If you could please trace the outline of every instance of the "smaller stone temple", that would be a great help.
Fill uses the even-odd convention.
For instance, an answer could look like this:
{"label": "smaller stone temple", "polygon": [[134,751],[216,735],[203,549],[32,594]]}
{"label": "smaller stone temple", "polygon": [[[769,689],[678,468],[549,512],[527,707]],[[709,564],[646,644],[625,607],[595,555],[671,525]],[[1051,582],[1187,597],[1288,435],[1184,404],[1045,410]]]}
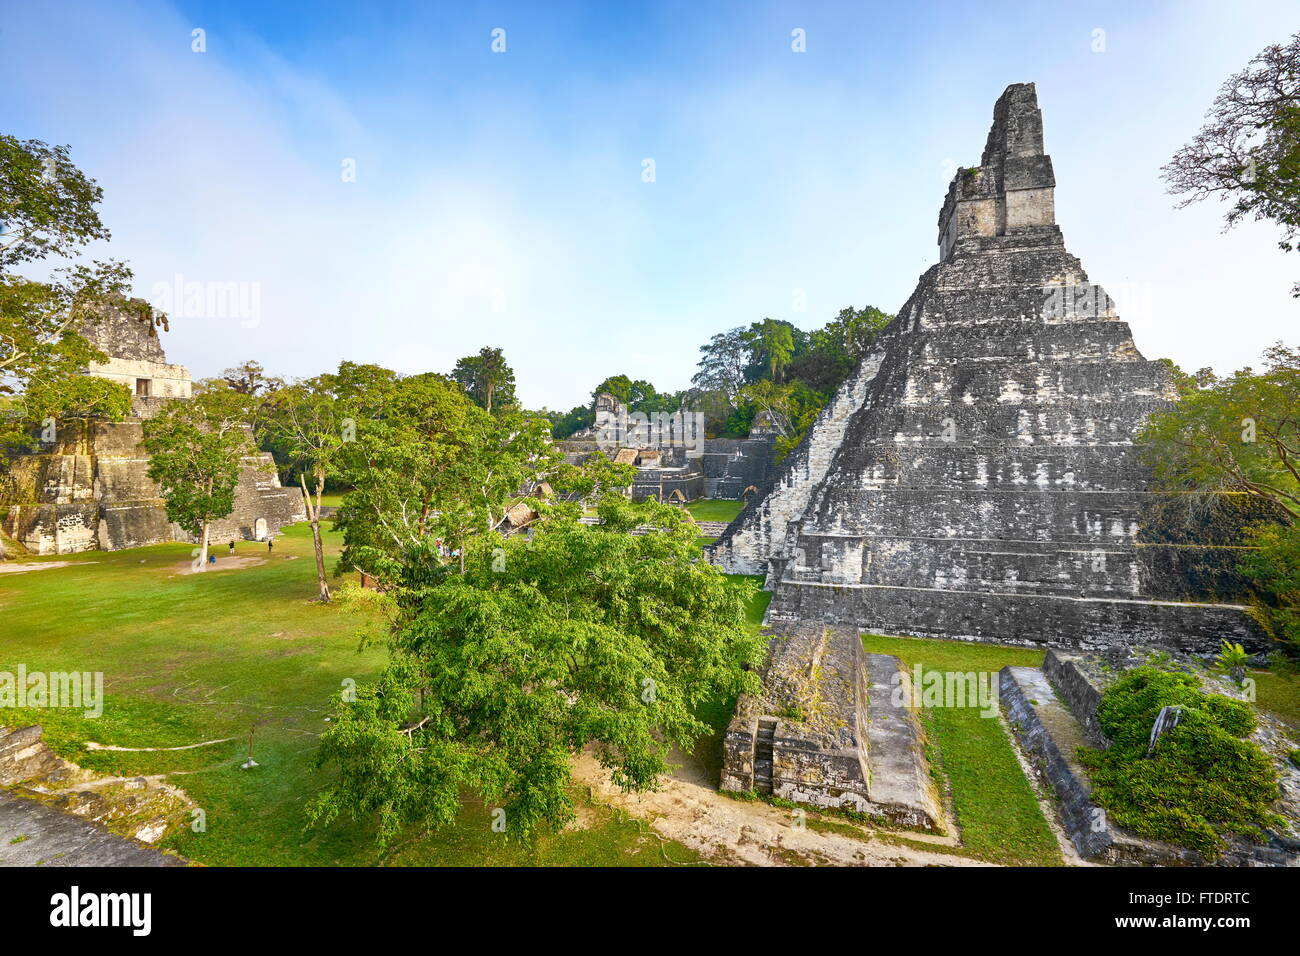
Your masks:
{"label": "smaller stone temple", "polygon": [[[186,366],[168,363],[155,327],[126,301],[107,304],[98,321],[88,324],[81,332],[109,357],[105,363],[93,363],[87,373],[125,384],[133,392],[132,416],[124,421],[69,420],[57,423],[53,438],[31,453],[14,457],[11,466],[14,488],[1,508],[0,530],[29,551],[38,554],[63,554],[91,550],[117,550],[167,542],[193,541],[193,537],[168,520],[164,500],[147,473],[149,458],[143,446],[143,422],[157,413],[163,403],[191,397],[191,379]],[[210,541],[265,540],[286,525],[306,519],[300,492],[281,486],[270,454],[261,452],[244,459],[231,516],[211,524]]]}
{"label": "smaller stone temple", "polygon": [[615,396],[604,392],[595,399],[595,424],[556,444],[570,462],[579,463],[599,451],[614,461],[636,465],[638,470],[631,493],[636,500],[691,501],[704,497],[738,499],[766,488],[773,465],[778,427],[770,412],[757,415],[748,439],[705,438],[703,414],[685,409],[669,413],[633,413]]}

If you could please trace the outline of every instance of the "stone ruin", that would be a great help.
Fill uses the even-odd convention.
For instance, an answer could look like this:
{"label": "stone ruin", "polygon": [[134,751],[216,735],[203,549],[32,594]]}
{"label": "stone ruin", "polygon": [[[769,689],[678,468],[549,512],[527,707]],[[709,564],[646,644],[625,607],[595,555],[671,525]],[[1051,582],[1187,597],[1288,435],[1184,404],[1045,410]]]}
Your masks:
{"label": "stone ruin", "polygon": [[763,692],[757,696],[742,695],[723,740],[722,790],[769,795],[790,801],[869,815],[891,825],[943,832],[946,828],[940,797],[925,756],[923,731],[912,708],[897,701],[911,701],[910,678],[897,657],[866,653],[856,630],[807,624],[777,635],[762,674]]}
{"label": "stone ruin", "polygon": [[[143,447],[143,423],[167,402],[191,397],[191,379],[186,366],[168,363],[152,322],[142,320],[125,302],[107,304],[99,320],[82,331],[109,358],[103,363],[93,363],[87,373],[125,384],[133,392],[132,415],[122,423],[80,420],[59,422],[53,439],[34,453],[15,456],[10,463],[14,487],[0,530],[35,554],[63,554],[91,550],[117,550],[167,542],[191,542],[194,538],[167,519],[165,504],[155,483],[147,476],[148,456]],[[231,515],[211,524],[210,541],[265,540],[286,525],[306,519],[300,492],[281,486],[270,453],[259,452],[244,459]]]}
{"label": "stone ruin", "polygon": [[749,488],[765,488],[773,468],[777,428],[769,413],[756,418],[749,439],[706,439],[702,413],[686,410],[646,415],[630,412],[622,401],[608,393],[600,393],[595,402],[595,424],[556,444],[571,463],[579,463],[599,451],[614,461],[638,466],[632,490],[634,500],[689,501],[701,498],[740,499]]}
{"label": "stone ruin", "polygon": [[[765,573],[773,638],[760,695],[741,697],[724,741],[723,788],[875,814],[908,825],[942,829],[942,816],[925,772],[924,741],[907,696],[891,707],[891,692],[907,681],[895,658],[864,653],[860,633],[1089,648],[1149,645],[1214,652],[1225,639],[1259,649],[1266,639],[1244,607],[1189,593],[1199,578],[1187,572],[1189,558],[1219,569],[1235,565],[1231,543],[1142,538],[1143,519],[1158,501],[1132,441],[1150,414],[1169,405],[1176,393],[1166,365],[1142,358],[1109,299],[1067,250],[1054,217],[1054,179],[1033,84],[1016,84],[999,97],[981,164],[957,171],[939,215],[939,262],[922,275],[913,294],[767,485],[706,552],[729,573]],[[1231,576],[1208,575],[1221,586]]]}
{"label": "stone ruin", "polygon": [[757,499],[751,502],[708,552],[728,572],[766,575],[771,622],[833,622],[883,634],[1083,647],[1145,643],[1213,651],[1226,639],[1259,649],[1267,639],[1241,603],[1222,603],[1226,594],[1195,594],[1189,561],[1232,569],[1232,542],[1149,542],[1141,536],[1144,515],[1167,496],[1154,494],[1132,441],[1150,414],[1167,407],[1176,394],[1167,365],[1142,358],[1111,300],[1067,250],[1054,216],[1054,176],[1033,84],[1015,84],[999,97],[980,166],[957,171],[938,219],[939,262],[921,276],[915,291]]}

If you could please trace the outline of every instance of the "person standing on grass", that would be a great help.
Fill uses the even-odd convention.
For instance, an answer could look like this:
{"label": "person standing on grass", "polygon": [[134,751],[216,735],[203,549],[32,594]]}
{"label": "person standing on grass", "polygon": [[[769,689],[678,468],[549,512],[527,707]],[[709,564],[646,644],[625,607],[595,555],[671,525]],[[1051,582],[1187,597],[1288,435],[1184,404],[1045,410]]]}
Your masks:
{"label": "person standing on grass", "polygon": [[232,538],[229,543],[229,552],[232,557],[235,552],[235,542]]}
{"label": "person standing on grass", "polygon": [[268,554],[272,553],[273,549],[273,538],[268,536],[267,540]]}

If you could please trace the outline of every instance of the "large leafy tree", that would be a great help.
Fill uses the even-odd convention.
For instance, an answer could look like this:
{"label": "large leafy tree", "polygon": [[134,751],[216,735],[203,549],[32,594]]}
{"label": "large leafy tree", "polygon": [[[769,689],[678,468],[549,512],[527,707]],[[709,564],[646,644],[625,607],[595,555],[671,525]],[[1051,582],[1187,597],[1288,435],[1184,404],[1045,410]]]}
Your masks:
{"label": "large leafy tree", "polygon": [[132,274],[126,266],[114,261],[78,264],[55,270],[50,281],[35,281],[10,271],[15,266],[51,255],[69,256],[88,241],[109,238],[96,209],[103,191],[71,163],[67,148],[0,134],[0,396],[6,411],[0,425],[0,447],[29,446],[34,427],[46,420],[75,416],[123,417],[129,410],[130,396],[125,387],[102,379],[87,380],[81,375],[90,363],[107,358],[80,333],[98,319],[105,302],[112,300],[118,307],[140,312],[141,321],[165,323],[146,303],[127,298]]}
{"label": "large leafy tree", "polygon": [[515,378],[513,370],[506,361],[500,348],[483,347],[478,355],[464,357],[458,360],[451,375],[452,379],[461,385],[474,402],[491,414],[495,409],[500,412],[515,408],[517,404],[515,393]]}
{"label": "large leafy tree", "polygon": [[1241,492],[1267,501],[1291,522],[1300,521],[1300,351],[1278,344],[1265,351],[1266,370],[1259,375],[1245,368],[1219,381],[1202,373],[1203,386],[1186,388],[1173,409],[1152,416],[1139,439],[1158,486],[1171,491],[1200,494]]}
{"label": "large leafy tree", "polygon": [[102,198],[102,189],[70,162],[68,146],[51,146],[39,140],[23,140],[0,133],[0,272],[20,263],[45,258],[51,255],[67,256],[89,241],[109,238],[109,232],[100,219],[96,207]]}
{"label": "large leafy tree", "polygon": [[1191,501],[1208,501],[1219,493],[1241,493],[1260,502],[1262,512],[1273,517],[1250,530],[1254,550],[1244,552],[1241,567],[1264,598],[1258,617],[1278,637],[1300,646],[1300,351],[1278,344],[1265,351],[1265,369],[1261,374],[1247,368],[1219,380],[1207,368],[1193,376],[1178,374],[1181,397],[1171,410],[1153,415],[1138,439],[1144,458],[1152,468],[1157,489],[1189,495]]}
{"label": "large leafy tree", "polygon": [[225,369],[222,373],[221,378],[227,386],[237,392],[252,396],[269,396],[284,385],[283,380],[275,376],[268,376],[263,366],[255,360],[246,360],[233,367]]}
{"label": "large leafy tree", "polygon": [[781,320],[766,318],[760,323],[753,323],[749,333],[749,340],[753,363],[761,368],[766,377],[777,383],[783,380],[785,370],[795,356],[796,348],[796,338],[803,334],[789,323]]}
{"label": "large leafy tree", "polygon": [[339,460],[341,476],[350,487],[335,523],[344,532],[345,545],[340,568],[364,572],[382,582],[394,580],[402,555],[412,546],[438,537],[461,553],[471,537],[489,533],[500,523],[506,511],[521,500],[523,488],[559,457],[550,444],[549,421],[513,411],[491,414],[469,401],[459,385],[441,376],[429,374],[404,378],[374,379],[356,399],[355,440],[344,444]]}
{"label": "large leafy tree", "polygon": [[[1226,228],[1245,218],[1273,221],[1283,228],[1279,245],[1285,252],[1294,249],[1300,224],[1300,33],[1295,33],[1286,44],[1271,44],[1223,84],[1208,113],[1203,127],[1162,170],[1172,193],[1182,195],[1180,207],[1214,196],[1231,203],[1226,219]],[[1300,298],[1300,283],[1295,284],[1292,294]]]}
{"label": "large leafy tree", "polygon": [[[652,788],[666,768],[670,746],[689,747],[708,729],[697,715],[704,703],[753,689],[754,675],[744,668],[760,657],[765,640],[744,623],[744,592],[699,558],[695,529],[679,510],[652,502],[635,504],[607,491],[598,505],[601,526],[582,525],[575,507],[557,506],[530,537],[485,535],[469,540],[463,571],[444,563],[425,540],[402,554],[400,577],[392,591],[391,662],[375,685],[359,688],[354,701],[342,703],[322,742],[318,760],[337,769],[336,781],[312,805],[315,818],[326,822],[341,812],[378,821],[378,840],[387,844],[407,825],[436,827],[456,821],[466,795],[477,797],[511,836],[525,838],[536,830],[560,828],[573,817],[569,762],[588,745],[618,783],[630,789]],[[648,524],[658,531],[633,536],[628,531]]]}
{"label": "large leafy tree", "polygon": [[708,344],[700,347],[701,357],[698,363],[698,371],[692,376],[692,384],[703,391],[717,391],[724,394],[728,402],[734,402],[737,394],[746,381],[745,372],[751,360],[750,342],[747,330],[743,327],[737,327],[713,336]]}
{"label": "large leafy tree", "polygon": [[254,452],[247,418],[249,413],[247,397],[223,386],[206,389],[188,400],[167,403],[157,416],[144,423],[144,444],[151,457],[147,474],[161,489],[169,519],[200,539],[200,567],[206,569],[210,523],[232,513],[235,492],[243,460]]}

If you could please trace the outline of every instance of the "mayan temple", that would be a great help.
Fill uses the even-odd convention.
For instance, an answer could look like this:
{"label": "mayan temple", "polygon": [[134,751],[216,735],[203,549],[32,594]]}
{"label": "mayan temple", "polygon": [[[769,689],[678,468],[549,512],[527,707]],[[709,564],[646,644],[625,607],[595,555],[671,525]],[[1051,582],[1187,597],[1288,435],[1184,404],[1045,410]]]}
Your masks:
{"label": "mayan temple", "polygon": [[[767,574],[771,622],[829,622],[885,634],[1097,647],[1150,643],[1212,651],[1226,638],[1258,647],[1263,636],[1240,605],[1217,602],[1237,596],[1188,593],[1183,567],[1187,545],[1144,541],[1142,518],[1158,497],[1148,490],[1149,476],[1131,442],[1148,416],[1173,399],[1173,383],[1166,365],[1138,354],[1128,326],[1066,247],[1054,213],[1055,180],[1033,84],[1016,84],[1000,96],[979,167],[957,171],[938,219],[939,262],[922,275],[914,292],[759,498],[751,502],[710,551],[713,559],[731,572]],[[1224,548],[1197,548],[1198,560],[1229,562]]]}
{"label": "mayan temple", "polygon": [[[92,364],[87,373],[124,384],[133,392],[132,415],[122,422],[76,420],[59,422],[54,435],[33,453],[16,456],[11,464],[15,484],[0,529],[34,554],[63,554],[91,550],[117,550],[174,541],[192,541],[192,537],[168,520],[164,501],[148,473],[149,457],[142,444],[144,420],[154,415],[164,402],[189,399],[192,383],[186,366],[168,363],[156,330],[123,303],[107,304],[99,320],[81,330],[107,357],[107,362]],[[281,486],[270,453],[258,452],[243,461],[232,515],[211,524],[211,541],[262,540],[305,516],[300,492]]]}

